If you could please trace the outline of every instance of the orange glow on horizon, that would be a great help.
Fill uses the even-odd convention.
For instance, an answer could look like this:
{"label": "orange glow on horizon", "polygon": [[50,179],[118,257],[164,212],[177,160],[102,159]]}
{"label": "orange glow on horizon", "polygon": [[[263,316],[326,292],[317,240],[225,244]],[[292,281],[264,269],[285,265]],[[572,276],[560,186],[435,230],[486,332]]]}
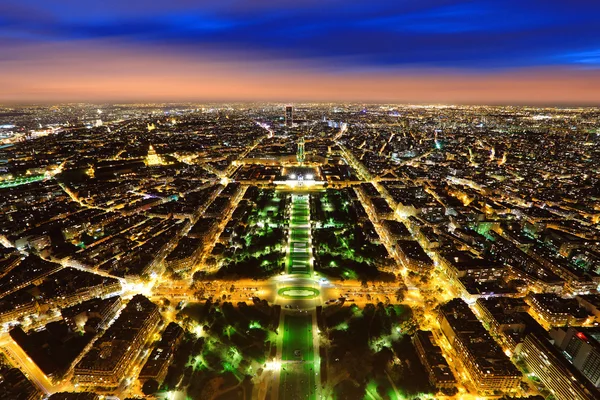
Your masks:
{"label": "orange glow on horizon", "polygon": [[556,69],[536,69],[491,73],[437,70],[390,70],[336,73],[325,67],[330,60],[292,61],[270,61],[257,55],[239,54],[217,55],[209,53],[199,57],[163,52],[133,52],[120,47],[115,50],[103,44],[81,42],[77,47],[51,45],[22,47],[12,59],[0,61],[0,103],[58,102],[73,101],[273,101],[350,101],[369,102],[490,104],[494,103],[539,104],[600,104],[600,71]]}

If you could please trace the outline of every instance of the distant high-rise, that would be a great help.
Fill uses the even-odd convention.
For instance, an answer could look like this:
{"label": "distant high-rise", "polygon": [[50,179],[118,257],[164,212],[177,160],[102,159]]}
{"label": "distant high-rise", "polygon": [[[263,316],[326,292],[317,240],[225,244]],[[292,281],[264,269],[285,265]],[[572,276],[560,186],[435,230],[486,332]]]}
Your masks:
{"label": "distant high-rise", "polygon": [[297,159],[298,163],[302,164],[305,160],[305,156],[304,143],[305,145],[304,137],[300,137],[297,144]]}
{"label": "distant high-rise", "polygon": [[291,127],[293,123],[293,106],[289,105],[287,105],[285,111],[285,122],[286,126]]}

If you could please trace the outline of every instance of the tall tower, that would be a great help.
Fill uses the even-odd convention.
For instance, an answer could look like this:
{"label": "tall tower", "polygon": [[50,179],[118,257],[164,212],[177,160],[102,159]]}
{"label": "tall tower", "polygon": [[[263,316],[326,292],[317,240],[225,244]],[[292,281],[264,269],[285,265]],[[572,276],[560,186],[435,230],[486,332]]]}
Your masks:
{"label": "tall tower", "polygon": [[305,160],[305,151],[304,147],[305,143],[303,135],[298,141],[297,144],[297,159],[298,163],[302,164]]}
{"label": "tall tower", "polygon": [[289,105],[285,107],[285,122],[286,126],[291,127],[293,123],[293,106]]}

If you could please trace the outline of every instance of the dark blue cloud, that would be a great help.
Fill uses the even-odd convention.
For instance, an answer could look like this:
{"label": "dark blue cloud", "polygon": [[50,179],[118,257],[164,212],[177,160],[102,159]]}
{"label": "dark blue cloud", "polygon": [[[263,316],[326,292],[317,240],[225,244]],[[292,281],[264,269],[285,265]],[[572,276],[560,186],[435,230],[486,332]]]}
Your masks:
{"label": "dark blue cloud", "polygon": [[206,1],[178,0],[165,1],[131,0],[107,0],[91,2],[77,0],[4,0],[0,6],[0,41],[19,39],[34,41],[59,42],[88,39],[109,39],[122,42],[124,46],[140,46],[167,45],[174,49],[201,52],[208,47],[230,51],[247,50],[277,58],[330,59],[335,68],[441,67],[483,70],[535,66],[563,65],[577,67],[600,68],[600,24],[596,21],[600,11],[600,2],[596,0],[486,0],[468,1],[446,0],[385,0],[381,1],[301,0],[287,2],[272,0],[245,1],[235,0]]}

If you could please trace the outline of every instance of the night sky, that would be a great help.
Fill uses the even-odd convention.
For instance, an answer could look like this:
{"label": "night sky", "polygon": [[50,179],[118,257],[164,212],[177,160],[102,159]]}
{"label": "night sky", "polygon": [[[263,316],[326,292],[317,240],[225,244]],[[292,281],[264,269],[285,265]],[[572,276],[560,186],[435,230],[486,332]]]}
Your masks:
{"label": "night sky", "polygon": [[411,1],[267,0],[243,1],[172,0],[168,1],[134,0],[1,0],[0,9],[0,101],[8,102],[88,100],[92,101],[185,100],[328,100],[489,103],[600,103],[600,0],[485,0],[473,1],[415,0]]}

